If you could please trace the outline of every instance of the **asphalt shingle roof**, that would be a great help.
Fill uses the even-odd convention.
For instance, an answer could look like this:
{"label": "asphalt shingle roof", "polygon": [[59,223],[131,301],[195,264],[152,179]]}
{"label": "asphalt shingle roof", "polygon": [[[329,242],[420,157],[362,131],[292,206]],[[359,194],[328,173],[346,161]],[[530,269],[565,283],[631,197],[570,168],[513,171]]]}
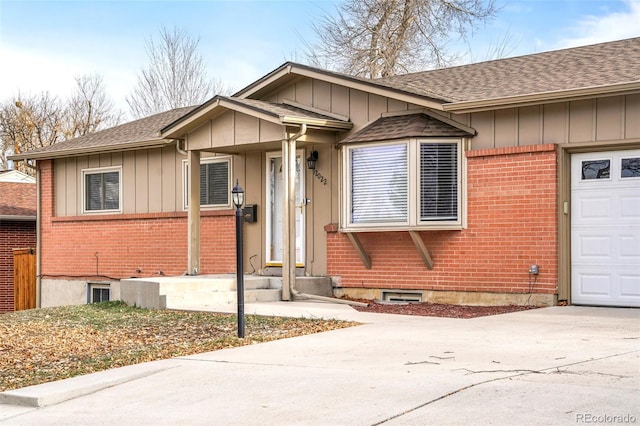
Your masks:
{"label": "asphalt shingle roof", "polygon": [[29,154],[49,153],[53,154],[80,149],[89,151],[93,148],[99,148],[108,146],[116,148],[119,145],[150,141],[161,141],[162,139],[158,133],[161,128],[193,110],[196,106],[190,106],[171,110],[133,121],[100,131],[45,147],[36,149],[29,151]]}
{"label": "asphalt shingle roof", "polygon": [[640,81],[640,37],[624,40],[498,60],[376,79],[371,82],[396,89],[424,96],[434,97],[450,102],[472,101],[584,88]]}
{"label": "asphalt shingle roof", "polygon": [[36,216],[36,184],[32,183],[0,182],[0,216]]}
{"label": "asphalt shingle roof", "polygon": [[402,139],[416,137],[468,137],[474,135],[443,122],[423,113],[417,114],[401,115],[385,117],[376,120],[366,127],[342,140],[340,143],[365,142]]}

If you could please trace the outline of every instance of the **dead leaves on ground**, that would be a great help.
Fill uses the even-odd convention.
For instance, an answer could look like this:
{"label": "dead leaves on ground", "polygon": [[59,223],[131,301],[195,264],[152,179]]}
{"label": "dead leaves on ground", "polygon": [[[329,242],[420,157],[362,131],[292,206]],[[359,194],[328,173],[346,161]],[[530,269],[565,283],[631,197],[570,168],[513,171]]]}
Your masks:
{"label": "dead leaves on ground", "polygon": [[0,315],[0,391],[8,390],[137,363],[198,353],[326,331],[351,326],[356,324],[342,321],[270,317],[246,316],[245,340],[237,338],[237,323],[235,315],[195,312],[185,312],[161,310],[148,310],[130,307],[118,302],[109,302],[98,304],[39,309]]}

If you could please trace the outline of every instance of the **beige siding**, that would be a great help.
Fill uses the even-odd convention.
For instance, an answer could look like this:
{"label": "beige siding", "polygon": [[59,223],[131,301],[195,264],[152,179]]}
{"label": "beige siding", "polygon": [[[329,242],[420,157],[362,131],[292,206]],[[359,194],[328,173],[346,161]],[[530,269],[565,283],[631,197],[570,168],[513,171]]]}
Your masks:
{"label": "beige siding", "polygon": [[555,103],[542,106],[541,110],[543,125],[543,143],[566,143],[568,131],[567,125],[568,121],[567,114],[568,103]]}
{"label": "beige siding", "polygon": [[82,170],[89,168],[122,166],[122,212],[127,214],[136,213],[149,213],[182,211],[182,187],[183,183],[182,168],[182,160],[186,157],[176,152],[174,144],[163,148],[67,158],[54,160],[55,215],[60,216],[72,216],[81,215],[83,199],[82,188]]}
{"label": "beige siding", "polygon": [[[470,125],[479,133],[472,141],[473,149],[481,149],[511,146],[554,143],[576,143],[610,141],[615,141],[640,137],[640,99],[640,95],[627,95],[542,105],[472,113]],[[464,122],[463,117],[452,117],[457,121]]]}
{"label": "beige siding", "polygon": [[332,85],[331,110],[332,113],[339,114],[345,116],[349,116],[349,98],[350,90],[344,86]]}
{"label": "beige siding", "polygon": [[522,107],[518,112],[518,120],[517,125],[518,133],[517,137],[518,145],[532,145],[541,143],[542,139],[542,125],[541,106],[533,106],[531,107]]}
{"label": "beige siding", "polygon": [[317,80],[314,80],[312,85],[313,89],[313,102],[312,106],[319,109],[326,111],[330,111],[331,107],[331,84],[329,83]]}
{"label": "beige siding", "polygon": [[634,138],[640,138],[640,94],[626,96],[625,103],[625,128],[624,137],[629,139]]}
{"label": "beige siding", "polygon": [[596,140],[615,140],[624,138],[624,97],[609,97],[596,100]]}
{"label": "beige siding", "polygon": [[123,204],[122,209],[123,212],[128,214],[135,213],[136,197],[136,151],[129,151],[125,152],[124,151],[122,177],[122,188],[123,192],[122,197]]}
{"label": "beige siding", "polygon": [[494,132],[495,144],[496,147],[504,147],[517,145],[518,139],[517,131],[518,125],[518,111],[514,109],[508,109],[504,110],[499,110],[495,112],[495,128]]}

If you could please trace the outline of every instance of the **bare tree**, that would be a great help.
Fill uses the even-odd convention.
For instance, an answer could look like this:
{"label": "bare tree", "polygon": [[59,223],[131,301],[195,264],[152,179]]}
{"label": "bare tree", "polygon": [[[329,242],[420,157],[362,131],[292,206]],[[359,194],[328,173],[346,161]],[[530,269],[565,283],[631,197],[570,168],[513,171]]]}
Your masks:
{"label": "bare tree", "polygon": [[424,69],[428,66],[437,67],[447,65],[453,58],[445,46],[454,34],[463,37],[480,22],[491,18],[496,12],[494,0],[347,0],[338,8],[336,16],[328,16],[313,28],[320,42],[308,50],[308,58],[312,63],[327,65],[336,70],[354,75],[371,78],[384,77]]}
{"label": "bare tree", "polygon": [[204,61],[198,50],[199,38],[191,38],[185,30],[176,28],[171,31],[164,27],[160,31],[160,42],[155,42],[152,38],[146,42],[146,50],[149,62],[146,68],[142,69],[138,76],[137,85],[126,99],[132,115],[137,118],[165,111],[171,109],[203,103],[217,92],[224,92],[224,85],[219,81],[208,78]]}
{"label": "bare tree", "polygon": [[[118,124],[120,113],[115,112],[112,104],[105,94],[102,78],[96,75],[76,77],[76,90],[67,100],[63,101],[47,92],[43,92],[38,95],[17,95],[0,104],[0,166],[6,170],[8,153],[18,154],[30,150],[47,146]],[[30,164],[20,163],[15,168],[31,174]]]}
{"label": "bare tree", "polygon": [[[51,145],[65,139],[62,132],[63,124],[64,107],[58,98],[44,91],[40,95],[30,96],[18,96],[4,102],[0,107],[0,136],[5,151],[10,151],[16,154],[33,149]],[[20,164],[17,169],[27,172],[31,172],[26,164]]]}
{"label": "bare tree", "polygon": [[69,139],[84,135],[98,130],[104,128],[111,127],[119,123],[122,114],[115,110],[113,103],[106,95],[102,77],[96,74],[79,76],[75,78],[76,83],[76,87],[74,92],[68,101],[65,116],[65,125],[63,131],[65,139]]}

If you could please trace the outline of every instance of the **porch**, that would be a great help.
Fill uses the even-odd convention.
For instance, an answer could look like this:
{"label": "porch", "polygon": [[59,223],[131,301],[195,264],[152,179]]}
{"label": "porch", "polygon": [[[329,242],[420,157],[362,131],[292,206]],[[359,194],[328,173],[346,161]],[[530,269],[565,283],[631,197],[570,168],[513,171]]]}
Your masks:
{"label": "porch", "polygon": [[[216,274],[214,275],[184,276],[166,276],[142,278],[121,279],[121,300],[130,305],[152,309],[192,309],[196,307],[205,307],[230,305],[234,307],[237,303],[236,274]],[[282,276],[244,275],[244,303],[274,302],[282,300],[282,292],[283,280]],[[327,298],[333,295],[330,277],[317,277],[297,276],[295,282],[296,298],[302,299],[309,298]]]}

